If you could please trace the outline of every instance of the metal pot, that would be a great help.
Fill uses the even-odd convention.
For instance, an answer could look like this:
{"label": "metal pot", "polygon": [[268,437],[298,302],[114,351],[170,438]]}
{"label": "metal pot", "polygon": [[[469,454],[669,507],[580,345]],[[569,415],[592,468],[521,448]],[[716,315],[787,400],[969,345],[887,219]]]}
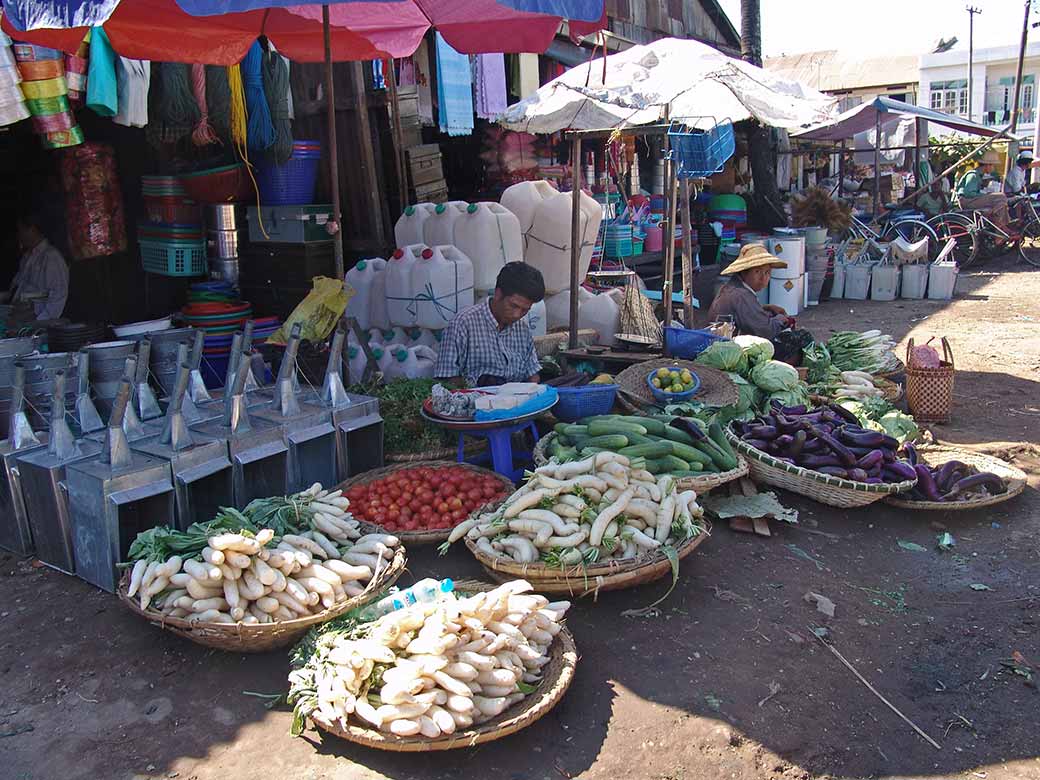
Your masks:
{"label": "metal pot", "polygon": [[220,259],[211,257],[208,261],[210,274],[211,279],[224,281],[232,285],[237,285],[239,277],[239,260],[236,258],[230,258]]}
{"label": "metal pot", "polygon": [[0,339],[0,357],[14,357],[27,355],[35,351],[37,347],[37,338],[34,334],[34,336]]}
{"label": "metal pot", "polygon": [[230,259],[238,258],[239,235],[237,230],[217,230],[209,229],[207,233],[207,252],[209,258]]}
{"label": "metal pot", "polygon": [[245,214],[243,205],[234,203],[223,203],[219,204],[209,204],[206,208],[206,225],[209,230],[237,230],[245,225]]}

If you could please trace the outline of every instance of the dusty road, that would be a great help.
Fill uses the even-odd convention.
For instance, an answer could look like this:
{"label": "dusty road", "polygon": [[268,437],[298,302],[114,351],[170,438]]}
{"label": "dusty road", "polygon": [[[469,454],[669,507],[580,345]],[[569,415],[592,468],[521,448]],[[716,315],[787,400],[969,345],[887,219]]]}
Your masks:
{"label": "dusty road", "polygon": [[[487,778],[535,780],[631,778],[980,778],[984,780],[1040,779],[1040,546],[1040,449],[1040,275],[1006,259],[962,278],[954,302],[832,302],[813,309],[801,321],[821,336],[831,329],[878,327],[903,339],[948,335],[958,364],[955,421],[933,429],[937,438],[1004,454],[1030,473],[1030,489],[1014,502],[976,513],[906,514],[886,507],[844,512],[785,495],[802,513],[802,523],[765,540],[720,529],[682,567],[679,584],[656,619],[621,618],[622,610],[646,605],[664,591],[659,584],[577,605],[569,619],[582,655],[575,684],[558,708],[526,731],[476,750],[433,755],[381,754],[307,732],[302,740],[288,737],[289,714],[247,694],[283,692],[287,665],[285,653],[245,656],[208,651],[144,625],[114,600],[80,581],[0,555],[0,777],[12,780],[179,778],[183,780]],[[943,747],[937,751],[888,709],[810,634],[810,626],[826,626],[836,648],[891,702]],[[479,574],[463,548],[441,559],[425,549],[410,555],[410,576]],[[828,620],[802,599],[811,590],[836,602],[836,616]],[[949,553],[936,549],[936,535],[947,528],[958,542]],[[906,551],[899,540],[920,543],[926,552]],[[1034,666],[1012,662],[1015,651]]]}

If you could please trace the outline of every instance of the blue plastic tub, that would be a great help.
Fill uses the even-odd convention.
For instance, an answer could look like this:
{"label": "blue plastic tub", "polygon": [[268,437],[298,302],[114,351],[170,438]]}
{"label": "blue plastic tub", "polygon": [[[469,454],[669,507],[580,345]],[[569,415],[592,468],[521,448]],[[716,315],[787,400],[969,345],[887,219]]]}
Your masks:
{"label": "blue plastic tub", "polygon": [[664,338],[665,354],[672,357],[688,360],[694,359],[714,342],[728,339],[713,334],[707,331],[689,329],[677,327],[664,327]]}
{"label": "blue plastic tub", "polygon": [[725,164],[735,153],[735,139],[732,124],[725,120],[708,130],[691,129],[680,122],[673,122],[668,131],[669,140],[677,165],[677,178],[704,178],[722,172]]}
{"label": "blue plastic tub", "polygon": [[[314,202],[321,151],[313,149],[302,150],[295,147],[292,156],[286,163],[262,162],[257,165],[256,179],[262,203],[268,205],[306,205]],[[304,142],[311,145],[318,142]]]}
{"label": "blue plastic tub", "polygon": [[[655,369],[648,373],[646,381],[654,397],[658,402],[665,403],[675,403],[684,401],[690,398],[698,392],[700,388],[701,382],[695,371],[690,370],[693,380],[693,386],[690,390],[679,393],[667,393],[653,385],[652,381],[659,369]],[[671,369],[680,367],[677,366],[673,367],[665,367]]]}
{"label": "blue plastic tub", "polygon": [[613,407],[618,387],[618,384],[607,384],[595,385],[591,384],[579,387],[556,387],[559,399],[552,411],[555,417],[564,422],[574,422],[585,417],[607,414]]}

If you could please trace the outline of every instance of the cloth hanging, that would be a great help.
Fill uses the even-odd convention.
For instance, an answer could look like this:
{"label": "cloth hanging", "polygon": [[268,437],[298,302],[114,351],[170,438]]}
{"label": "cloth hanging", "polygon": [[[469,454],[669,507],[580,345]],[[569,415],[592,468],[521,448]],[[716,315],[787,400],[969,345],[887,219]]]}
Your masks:
{"label": "cloth hanging", "polygon": [[415,81],[417,88],[418,97],[419,117],[424,126],[434,126],[432,92],[430,84],[430,59],[428,45],[425,38],[412,56],[415,73]]}
{"label": "cloth hanging", "polygon": [[416,85],[416,70],[415,65],[411,57],[407,57],[398,61],[399,74],[398,77],[398,86],[409,86]]}
{"label": "cloth hanging", "polygon": [[504,55],[500,53],[480,54],[475,57],[475,74],[476,114],[479,118],[488,119],[494,119],[507,109],[505,69]]}
{"label": "cloth hanging", "polygon": [[373,89],[380,90],[386,88],[385,74],[384,73],[382,60],[372,60],[372,82]]}
{"label": "cloth hanging", "polygon": [[91,36],[86,98],[86,106],[102,117],[113,117],[118,111],[117,79],[115,67],[116,55],[103,28],[95,27]]}
{"label": "cloth hanging", "polygon": [[783,129],[774,129],[777,145],[778,156],[776,174],[777,186],[782,191],[788,191],[791,189],[792,159],[792,155],[790,154],[791,146],[788,132]]}
{"label": "cloth hanging", "polygon": [[538,54],[522,53],[517,55],[519,66],[519,92],[518,94],[521,99],[525,98],[537,91],[540,86]]}
{"label": "cloth hanging", "polygon": [[436,33],[436,48],[439,124],[441,131],[451,136],[471,135],[474,126],[471,75],[469,56],[458,53],[444,40],[440,33]]}
{"label": "cloth hanging", "polygon": [[129,127],[145,127],[148,123],[148,95],[151,73],[151,62],[144,60],[134,60],[118,56],[116,64],[118,108],[112,122]]}

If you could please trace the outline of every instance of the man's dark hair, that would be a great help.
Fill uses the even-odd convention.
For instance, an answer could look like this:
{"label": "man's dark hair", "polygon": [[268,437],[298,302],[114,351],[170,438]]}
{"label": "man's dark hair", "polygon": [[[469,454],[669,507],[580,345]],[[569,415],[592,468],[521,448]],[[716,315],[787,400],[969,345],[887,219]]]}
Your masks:
{"label": "man's dark hair", "polygon": [[519,295],[535,303],[541,301],[545,295],[545,289],[544,280],[540,271],[526,263],[517,261],[506,264],[499,273],[496,282],[496,288],[502,291],[504,296]]}
{"label": "man's dark hair", "polygon": [[44,235],[44,224],[41,213],[34,211],[23,211],[17,214],[16,221],[17,225],[34,228],[40,233]]}

